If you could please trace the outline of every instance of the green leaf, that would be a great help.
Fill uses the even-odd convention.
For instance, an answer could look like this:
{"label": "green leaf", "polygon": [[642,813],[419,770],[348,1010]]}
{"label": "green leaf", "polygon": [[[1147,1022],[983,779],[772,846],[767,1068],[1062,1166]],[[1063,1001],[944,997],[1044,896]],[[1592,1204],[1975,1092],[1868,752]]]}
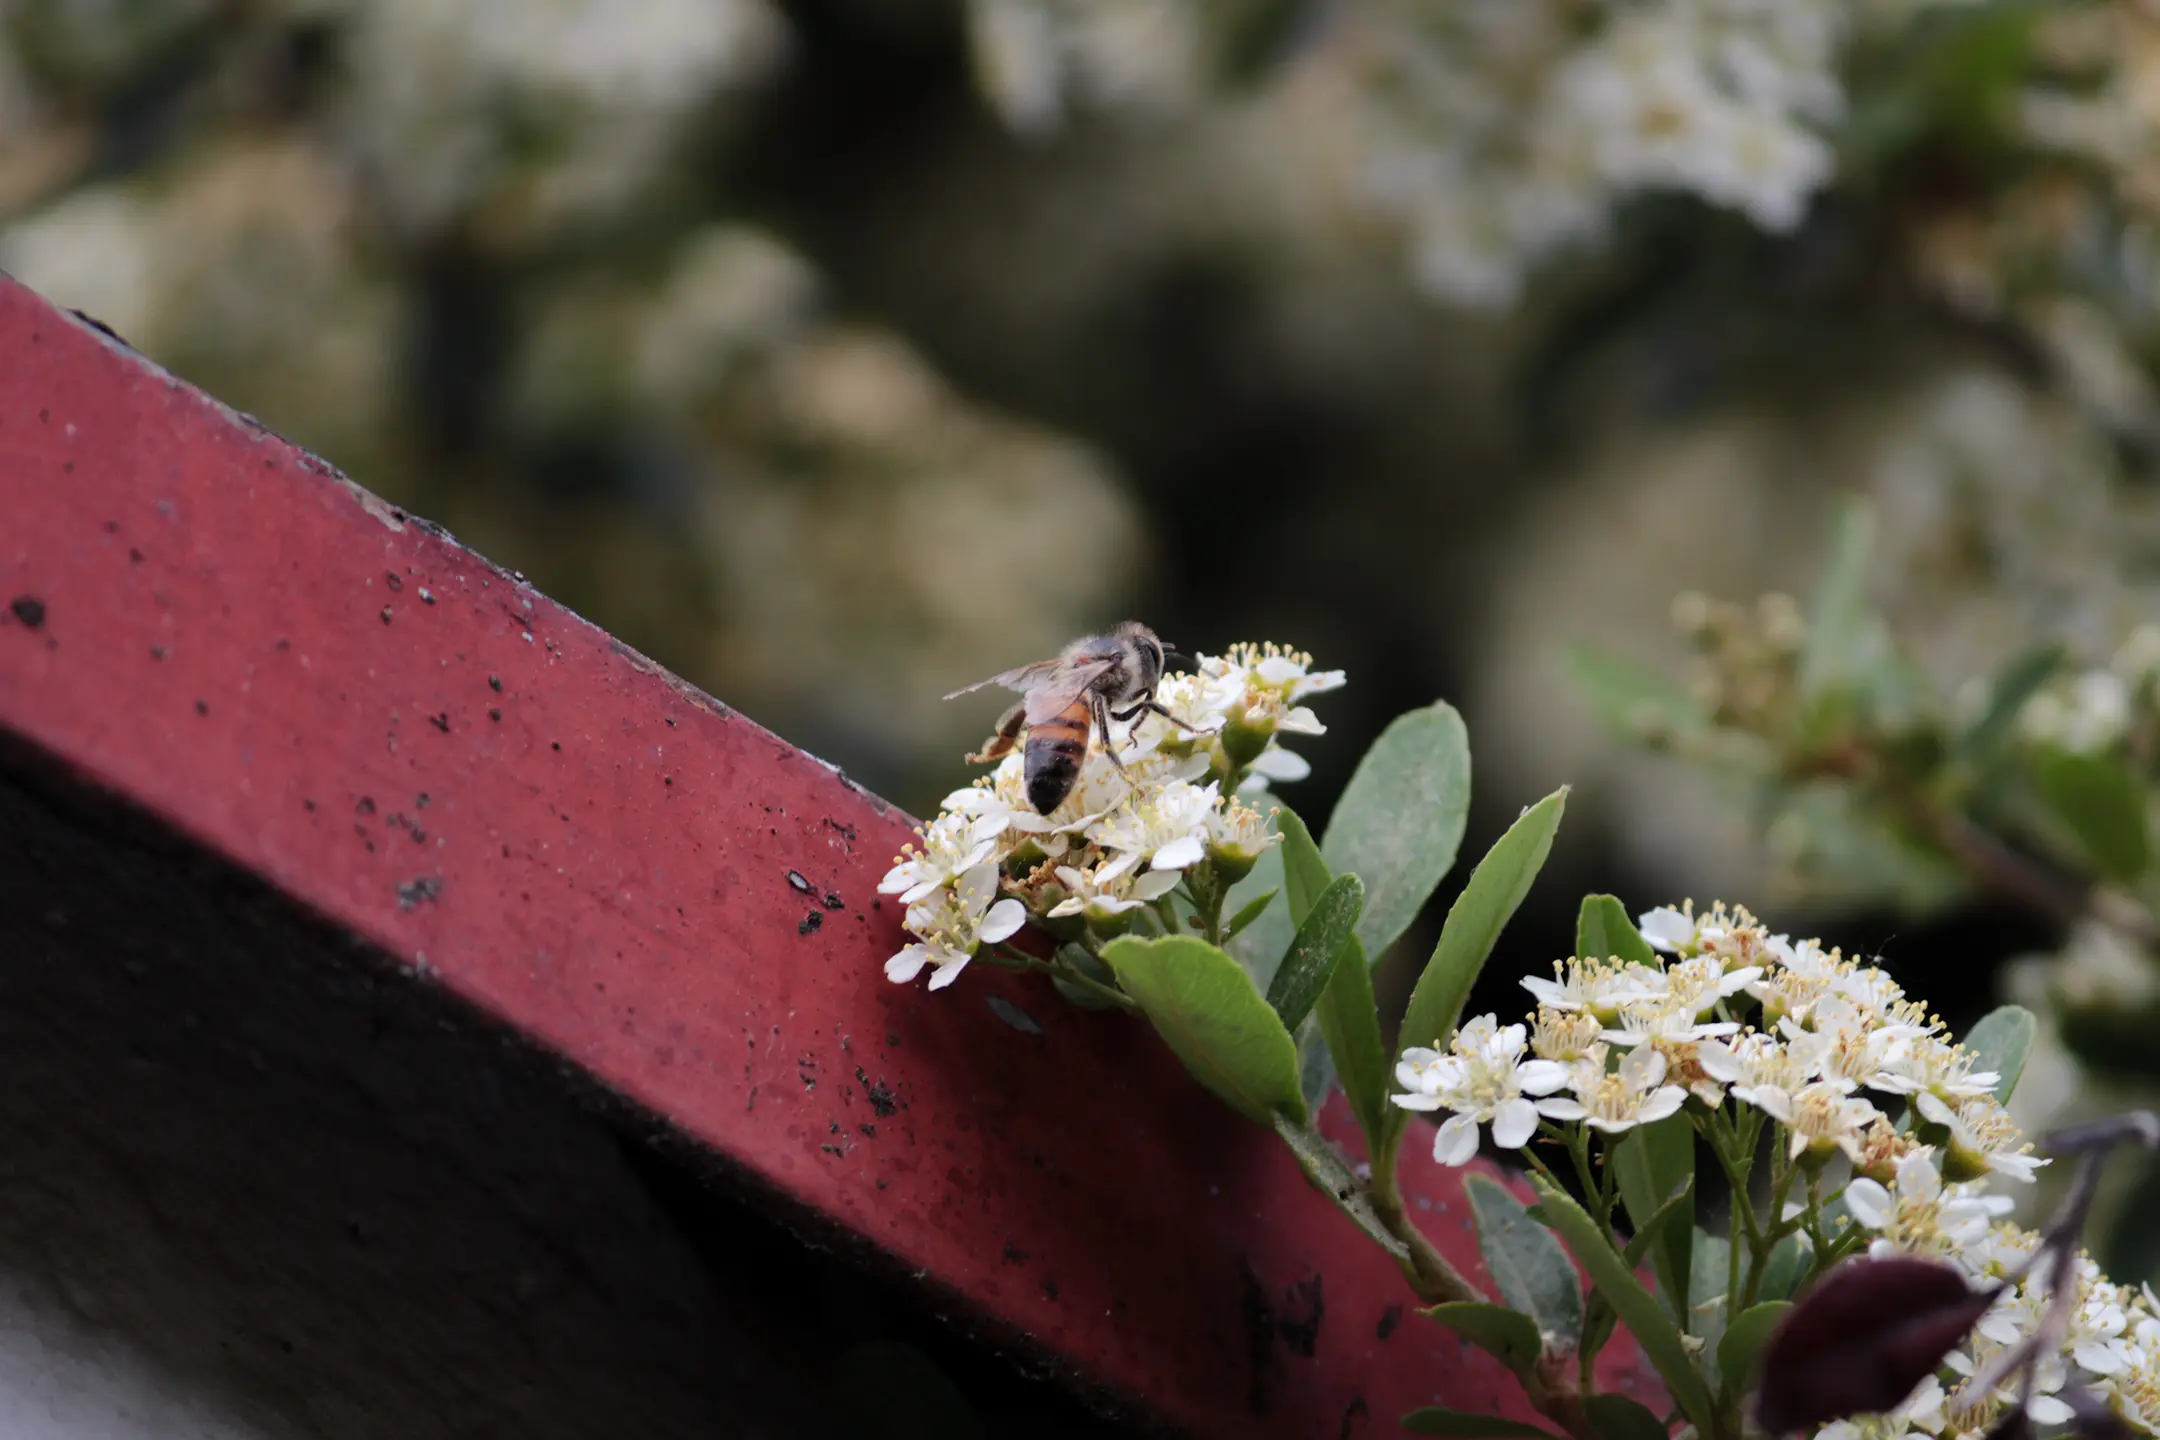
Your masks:
{"label": "green leaf", "polygon": [[[1262,852],[1252,871],[1230,889],[1225,908],[1232,908],[1239,931],[1227,947],[1263,991],[1269,986],[1293,936],[1296,926],[1290,917],[1283,870],[1282,845],[1279,841]],[[1271,894],[1276,898],[1263,904],[1259,914],[1250,917],[1245,913],[1258,899]]]}
{"label": "green leaf", "polygon": [[2098,869],[2107,877],[2119,881],[2132,881],[2145,871],[2150,859],[2145,792],[2131,772],[2113,757],[2053,750],[2042,753],[2034,762],[2037,787],[2056,813],[2069,825]]}
{"label": "green leaf", "polygon": [[1455,1411],[1439,1407],[1422,1407],[1403,1415],[1401,1422],[1402,1428],[1411,1434],[1450,1437],[1454,1440],[1561,1440],[1554,1432],[1528,1423],[1506,1418]]}
{"label": "green leaf", "polygon": [[1874,534],[1873,515],[1864,502],[1849,500],[1838,509],[1826,562],[1810,607],[1807,642],[1801,657],[1800,682],[1803,694],[1814,697],[1830,691],[1859,689],[1882,660],[1883,631],[1869,604],[1868,590]]}
{"label": "green leaf", "polygon": [[1548,1230],[1529,1217],[1522,1203],[1497,1182],[1474,1173],[1464,1178],[1463,1189],[1470,1201],[1488,1273],[1507,1306],[1528,1316],[1542,1333],[1565,1338],[1576,1337],[1581,1327],[1582,1307],[1579,1279],[1564,1250]]}
{"label": "green leaf", "polygon": [[1368,898],[1357,928],[1369,962],[1377,962],[1413,920],[1455,861],[1464,830],[1470,794],[1470,756],[1464,723],[1451,705],[1439,702],[1395,719],[1369,747],[1335,806],[1320,847],[1331,872],[1357,874],[1365,884]]}
{"label": "green leaf", "polygon": [[[1638,1233],[1676,1198],[1692,1194],[1694,1170],[1694,1130],[1685,1112],[1630,1130],[1610,1152],[1623,1203]],[[1686,1220],[1663,1231],[1663,1238],[1648,1252],[1664,1298],[1678,1317],[1688,1297],[1694,1209],[1688,1201]]]}
{"label": "green leaf", "polygon": [[[1630,1238],[1623,1252],[1623,1260],[1630,1273],[1638,1270],[1651,1248],[1677,1223],[1684,1229],[1692,1225],[1693,1205],[1693,1179],[1690,1175],[1680,1192],[1669,1198]],[[1582,1348],[1593,1360],[1609,1339],[1616,1316],[1593,1287],[1586,1302]]]}
{"label": "green leaf", "polygon": [[1372,1207],[1367,1190],[1330,1142],[1306,1125],[1295,1123],[1278,1114],[1274,1119],[1274,1128],[1290,1149],[1310,1181],[1337,1204],[1380,1248],[1399,1264],[1408,1262],[1407,1248],[1386,1227]]}
{"label": "green leaf", "polygon": [[1301,817],[1285,806],[1277,806],[1276,822],[1284,838],[1281,844],[1284,887],[1288,902],[1288,912],[1293,928],[1302,924],[1321,894],[1333,879],[1333,873]]}
{"label": "green leaf", "polygon": [[1193,936],[1172,936],[1147,941],[1125,937],[1112,941],[1102,952],[1122,989],[1136,1001],[1169,1046],[1201,1083],[1257,1123],[1267,1125],[1276,1111],[1303,1122],[1307,1114],[1299,1086],[1296,1048],[1290,1035],[1243,970],[1227,953]]}
{"label": "green leaf", "polygon": [[1692,1233],[1689,1310],[1685,1325],[1687,1332],[1702,1339],[1705,1363],[1714,1353],[1726,1326],[1732,1299],[1728,1294],[1730,1242],[1697,1226]]}
{"label": "green leaf", "polygon": [[1265,998],[1292,1032],[1303,1022],[1327,986],[1353,932],[1364,898],[1364,888],[1358,876],[1346,873],[1333,879],[1319,896],[1300,925],[1282,965],[1277,970]]}
{"label": "green leaf", "polygon": [[1608,894],[1593,894],[1584,898],[1579,911],[1575,953],[1580,957],[1600,959],[1615,957],[1627,962],[1661,968],[1656,952],[1641,935],[1618,898]]}
{"label": "green leaf", "polygon": [[1594,712],[1608,727],[1631,740],[1695,728],[1702,723],[1702,711],[1684,687],[1655,667],[1596,645],[1580,644],[1569,647],[1566,660],[1576,687]]}
{"label": "green leaf", "polygon": [[1352,934],[1314,1011],[1334,1071],[1351,1103],[1370,1153],[1377,1153],[1389,1116],[1406,1113],[1389,1104],[1390,1062],[1380,1034],[1370,971],[1357,936]]}
{"label": "green leaf", "polygon": [[[1387,1103],[1390,1064],[1378,1027],[1377,1011],[1362,947],[1354,931],[1314,1009],[1334,1067],[1371,1150],[1378,1154],[1378,1139],[1392,1114],[1401,1113]],[[1333,877],[1302,820],[1286,807],[1280,807],[1276,818],[1283,834],[1284,881],[1293,922],[1302,925]]]}
{"label": "green leaf", "polygon": [[1718,1366],[1723,1380],[1723,1393],[1731,1397],[1743,1394],[1752,1376],[1759,1353],[1784,1315],[1793,1308],[1792,1301],[1782,1299],[1756,1304],[1732,1319],[1717,1347]]}
{"label": "green leaf", "polygon": [[1669,1316],[1656,1298],[1644,1288],[1605,1239],[1595,1222],[1572,1198],[1537,1175],[1530,1179],[1539,1196],[1539,1217],[1561,1236],[1666,1382],[1669,1391],[1700,1435],[1712,1433],[1713,1409],[1708,1392]]}
{"label": "green leaf", "polygon": [[1232,917],[1225,927],[1226,940],[1233,940],[1255,922],[1282,893],[1278,886],[1269,889],[1247,901]]}
{"label": "green leaf", "polygon": [[2019,1080],[2037,1031],[2036,1017],[2022,1006],[2010,1005],[1997,1008],[1976,1022],[1963,1041],[1963,1047],[1973,1055],[1975,1072],[1993,1071],[1999,1076],[1993,1092],[1998,1103],[2007,1103]]}
{"label": "green leaf", "polygon": [[1810,1269],[1813,1259],[1812,1242],[1803,1234],[1797,1232],[1787,1236],[1773,1247],[1765,1263],[1758,1290],[1760,1300],[1779,1300],[1792,1298]]}
{"label": "green leaf", "polygon": [[1420,1312],[1494,1355],[1501,1363],[1518,1375],[1529,1375],[1544,1351],[1538,1325],[1527,1315],[1513,1309],[1484,1302],[1453,1302],[1436,1305]]}
{"label": "green leaf", "polygon": [[2050,640],[2026,650],[2010,659],[1991,681],[1988,708],[1954,741],[1957,754],[1970,763],[1982,764],[1998,753],[2013,736],[2017,719],[2024,706],[2060,669],[2068,657],[2067,647],[2060,641]]}
{"label": "green leaf", "polygon": [[1337,1077],[1331,1053],[1322,1027],[1316,1016],[1310,1016],[1296,1034],[1300,1071],[1301,1091],[1310,1112],[1317,1113],[1337,1084]]}
{"label": "green leaf", "polygon": [[1669,1431],[1661,1418],[1642,1404],[1623,1395],[1604,1393],[1584,1397],[1583,1404],[1592,1429],[1600,1440],[1670,1440]]}
{"label": "green leaf", "polygon": [[[1395,1053],[1412,1046],[1444,1048],[1453,1035],[1466,997],[1501,931],[1523,899],[1548,854],[1565,806],[1567,788],[1563,787],[1526,810],[1483,858],[1450,910],[1435,949],[1411,994]],[[1409,1112],[1388,1106],[1381,1145],[1391,1151],[1399,1143]],[[1390,1068],[1382,1065],[1382,1082]]]}

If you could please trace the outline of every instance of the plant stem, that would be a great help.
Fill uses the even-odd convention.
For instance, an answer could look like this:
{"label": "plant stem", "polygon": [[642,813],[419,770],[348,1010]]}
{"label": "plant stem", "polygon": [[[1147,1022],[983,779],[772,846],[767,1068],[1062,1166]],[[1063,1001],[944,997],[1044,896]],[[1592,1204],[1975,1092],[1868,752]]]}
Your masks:
{"label": "plant stem", "polygon": [[1139,1009],[1138,1003],[1120,989],[1105,985],[1069,966],[1061,964],[1053,964],[1045,967],[1050,973],[1078,987],[1089,991],[1129,1011]]}

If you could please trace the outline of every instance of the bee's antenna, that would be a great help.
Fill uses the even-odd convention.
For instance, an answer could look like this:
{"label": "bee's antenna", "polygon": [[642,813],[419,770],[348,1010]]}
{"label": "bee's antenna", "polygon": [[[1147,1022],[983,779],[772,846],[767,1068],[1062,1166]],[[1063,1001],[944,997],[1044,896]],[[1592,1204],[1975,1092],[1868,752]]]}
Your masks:
{"label": "bee's antenna", "polygon": [[1180,671],[1188,673],[1196,671],[1198,667],[1197,659],[1191,655],[1171,647],[1166,644],[1163,651],[1165,671]]}

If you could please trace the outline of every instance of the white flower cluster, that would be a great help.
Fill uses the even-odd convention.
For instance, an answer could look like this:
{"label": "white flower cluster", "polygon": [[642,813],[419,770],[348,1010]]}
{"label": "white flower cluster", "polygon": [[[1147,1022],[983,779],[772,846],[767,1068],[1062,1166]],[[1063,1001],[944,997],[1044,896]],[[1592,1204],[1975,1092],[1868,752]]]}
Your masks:
{"label": "white flower cluster", "polygon": [[2027,739],[2073,751],[2092,753],[2115,749],[2141,720],[2160,707],[2160,627],[2149,623],[2136,627],[2105,666],[2080,671],[2061,685],[2035,693],[2018,712],[2019,729]]}
{"label": "white flower cluster", "polygon": [[[1557,965],[1554,978],[1523,981],[1540,1002],[1530,1023],[1501,1026],[1488,1014],[1463,1024],[1446,1053],[1409,1048],[1398,1069],[1401,1108],[1449,1111],[1434,1144],[1439,1161],[1460,1166],[1475,1154],[1482,1124],[1503,1148],[1526,1146],[1541,1129],[1579,1122],[1610,1135],[1675,1114],[1691,1103],[1703,1114],[1732,1100],[1774,1120],[1792,1159],[1816,1177],[1841,1156],[1848,1168],[1841,1194],[1846,1218],[1827,1221],[1831,1241],[1856,1226],[1869,1235],[1869,1253],[1917,1255],[1958,1266],[1976,1286],[2022,1273],[2039,1237],[2002,1219],[2012,1202],[1987,1190],[1995,1180],[2030,1181],[2040,1164],[1993,1093],[1997,1080],[1883,972],[1810,942],[1771,934],[1743,909],[1718,906],[1698,915],[1691,906],[1642,914],[1641,935],[1670,958],[1657,966],[1580,956]],[[2075,1315],[2061,1353],[2040,1363],[2029,1414],[2042,1425],[2071,1419],[2064,1388],[2095,1390],[2138,1430],[2160,1434],[2160,1302],[2150,1290],[2114,1285],[2084,1256],[2077,1259]],[[1909,1434],[1969,1440],[1985,1434],[2016,1400],[2015,1384],[1994,1379],[1991,1362],[2036,1329],[2048,1292],[2034,1273],[2014,1282],[1959,1349],[1893,1413],[1826,1425],[1814,1440],[1896,1440]]]}
{"label": "white flower cluster", "polygon": [[1664,0],[1586,7],[1563,0],[1469,0],[1438,7],[1370,0],[1352,11],[1374,77],[1362,144],[1377,197],[1411,225],[1415,270],[1429,291],[1460,304],[1498,306],[1513,302],[1529,269],[1568,246],[1601,239],[1618,204],[1639,191],[1681,191],[1743,214],[1766,231],[1791,231],[1833,172],[1833,154],[1819,132],[1844,108],[1838,65],[1845,42],[1862,23],[1887,21],[1881,0]]}
{"label": "white flower cluster", "polygon": [[1113,936],[1131,926],[1135,913],[1169,896],[1189,870],[1205,866],[1224,887],[1243,877],[1278,836],[1265,817],[1236,797],[1276,780],[1302,778],[1310,767],[1279,744],[1283,736],[1325,733],[1303,699],[1343,685],[1342,671],[1314,672],[1309,655],[1272,645],[1238,645],[1221,657],[1199,656],[1195,673],[1165,676],[1155,697],[1181,724],[1147,714],[1111,737],[1116,762],[1096,735],[1074,789],[1048,816],[1034,811],[1026,796],[1024,744],[974,785],[946,796],[939,814],[900,855],[879,888],[908,907],[904,924],[915,939],[886,963],[887,977],[904,984],[930,966],[932,990],[950,984],[983,945],[1007,939],[1032,917],[1061,939]]}
{"label": "white flower cluster", "polygon": [[[2149,1286],[2129,1287],[2110,1282],[2088,1255],[2075,1257],[2071,1320],[2058,1353],[2040,1357],[2027,1409],[2034,1423],[2061,1426],[2074,1417],[2061,1392],[2073,1389],[2094,1392],[2138,1433],[2160,1433],[2160,1300]],[[1900,1405],[1885,1415],[1857,1417],[1822,1427],[1813,1440],[1899,1440],[1908,1435],[1948,1440],[1981,1440],[2017,1402],[2016,1383],[1993,1381],[1994,1362],[2039,1330],[2049,1291],[2029,1275],[2010,1285],[1959,1348]],[[2037,1234],[1978,1216],[1972,1200],[1947,1198],[1959,1187],[1943,1188],[1924,1157],[1916,1154],[1900,1164],[1893,1226],[1902,1219],[1906,1233],[1926,1239],[1920,1247],[1877,1241],[1877,1251],[1917,1251],[1957,1266],[1975,1285],[2003,1279],[2024,1267],[2040,1243]],[[1853,1196],[1864,1182],[1855,1179],[1846,1199],[1856,1218],[1871,1228],[1883,1228],[1883,1195]]]}

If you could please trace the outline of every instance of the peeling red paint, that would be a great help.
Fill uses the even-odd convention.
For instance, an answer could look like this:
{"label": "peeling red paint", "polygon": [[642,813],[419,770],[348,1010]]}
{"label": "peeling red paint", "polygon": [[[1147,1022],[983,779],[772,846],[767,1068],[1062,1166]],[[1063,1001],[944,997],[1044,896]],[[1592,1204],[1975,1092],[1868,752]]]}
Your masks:
{"label": "peeling red paint", "polygon": [[[908,818],[458,544],[12,283],[0,285],[0,686],[0,725],[566,1059],[765,1183],[886,1252],[970,1321],[1026,1338],[1088,1380],[1204,1437],[1390,1434],[1396,1414],[1421,1403],[1523,1416],[1521,1398],[1491,1360],[1402,1309],[1413,1302],[1391,1267],[1302,1177],[1274,1137],[1236,1119],[1191,1083],[1143,1024],[1066,1007],[1048,989],[988,971],[936,996],[887,984],[880,963],[899,945],[895,910],[874,887],[908,830]],[[1441,1250],[1475,1267],[1467,1205],[1413,1136],[1405,1184]],[[993,1013],[993,997],[1025,1013],[1041,1034]],[[1616,1344],[1606,1368],[1620,1378],[1632,1354]]]}

